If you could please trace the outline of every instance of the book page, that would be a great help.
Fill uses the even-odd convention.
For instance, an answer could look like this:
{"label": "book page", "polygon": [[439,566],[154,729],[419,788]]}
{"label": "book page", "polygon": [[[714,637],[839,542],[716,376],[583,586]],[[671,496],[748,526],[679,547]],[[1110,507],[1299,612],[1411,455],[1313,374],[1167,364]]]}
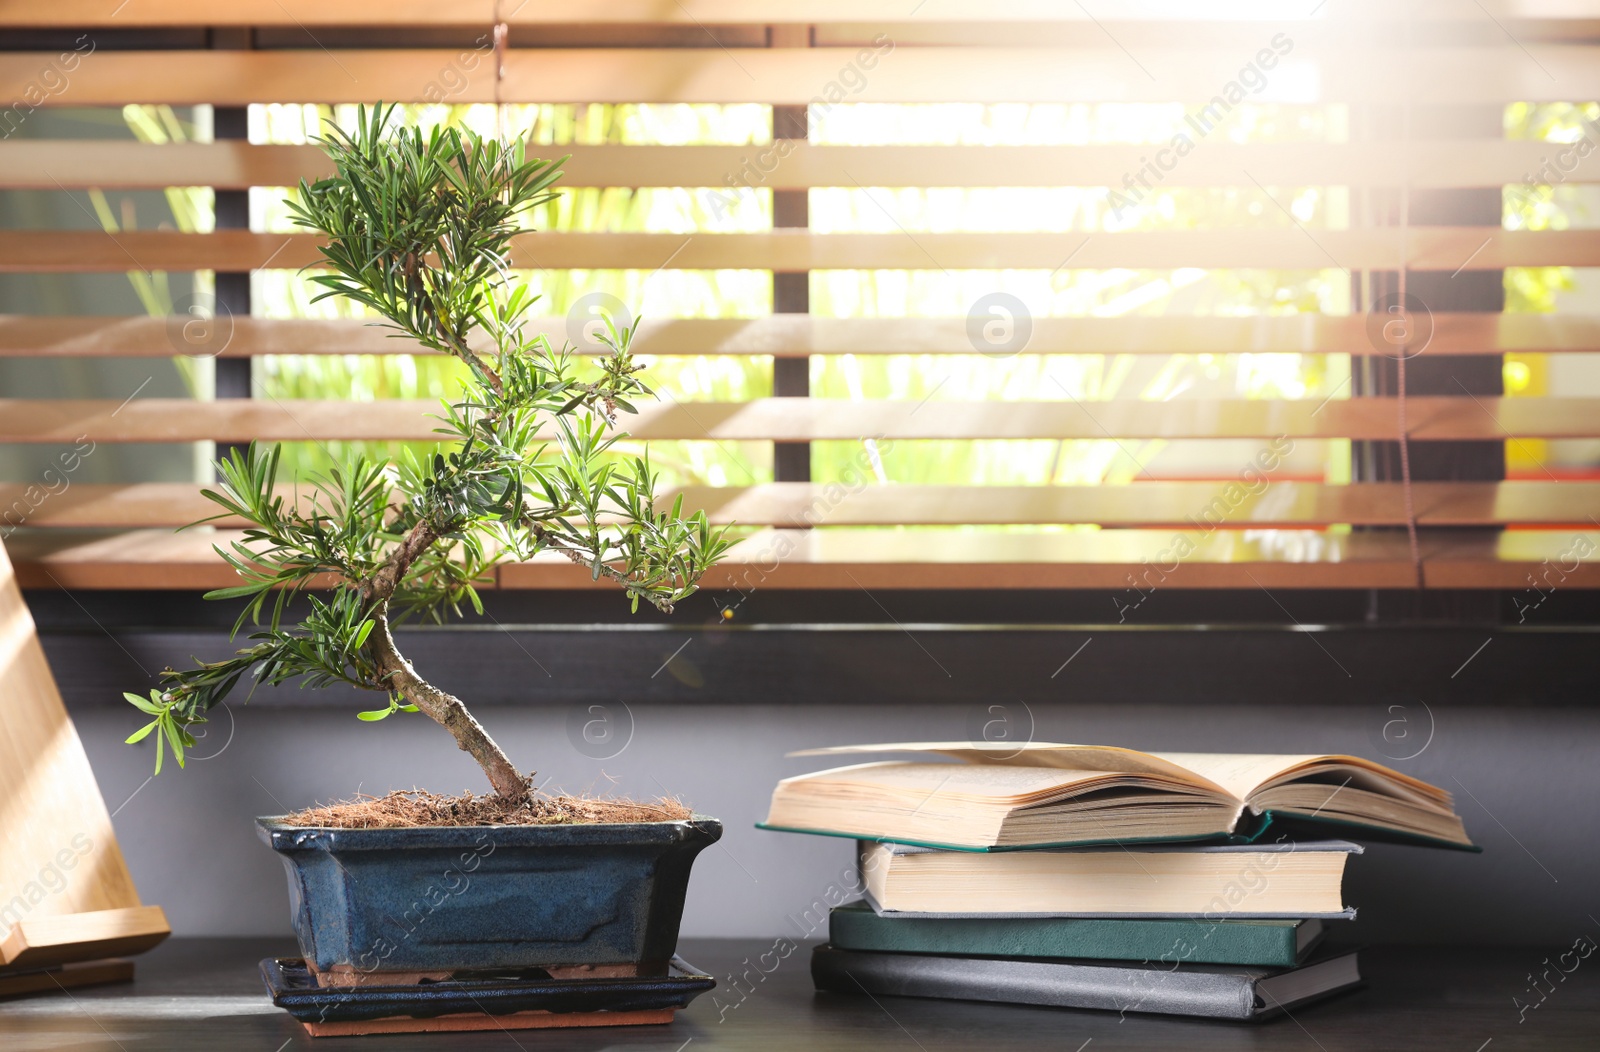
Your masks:
{"label": "book page", "polygon": [[1135,786],[1148,784],[1137,778],[1117,779],[1114,772],[1061,770],[1048,768],[952,763],[914,763],[880,762],[835,769],[784,779],[779,786],[800,782],[837,784],[842,788],[861,785],[898,792],[911,798],[937,795],[943,798],[968,797],[1012,805],[1024,804],[1090,783],[1123,783]]}
{"label": "book page", "polygon": [[1232,796],[1228,788],[1200,771],[1173,762],[1165,756],[1116,747],[1037,742],[1020,743],[946,742],[893,743],[843,746],[805,750],[788,754],[794,756],[863,754],[893,752],[934,752],[969,764],[1002,767],[1022,767],[1152,775]]}
{"label": "book page", "polygon": [[846,746],[802,751],[790,755],[839,755],[893,752],[932,752],[959,760],[964,764],[989,768],[1023,768],[1127,774],[1218,793],[1243,804],[1268,785],[1301,779],[1346,775],[1348,785],[1449,810],[1452,803],[1448,792],[1367,759],[1339,754],[1275,754],[1146,752],[1116,747],[1037,742],[1021,744],[947,741]]}
{"label": "book page", "polygon": [[1169,762],[1192,771],[1220,786],[1237,800],[1246,801],[1259,787],[1290,770],[1323,759],[1320,755],[1212,753],[1161,753],[1156,755]]}
{"label": "book page", "polygon": [[1308,783],[1336,778],[1328,787],[1330,794],[1342,785],[1449,811],[1453,805],[1447,791],[1367,759],[1337,754],[1282,755],[1276,754],[1214,754],[1162,753],[1166,759],[1192,769],[1221,784],[1240,799],[1249,802],[1266,787],[1294,782],[1302,778]]}
{"label": "book page", "polygon": [[1244,805],[1216,789],[1159,775],[946,761],[866,763],[785,778],[775,787],[766,823],[768,827],[984,849],[1004,845],[1017,846],[1155,837],[1200,838],[1230,832]]}

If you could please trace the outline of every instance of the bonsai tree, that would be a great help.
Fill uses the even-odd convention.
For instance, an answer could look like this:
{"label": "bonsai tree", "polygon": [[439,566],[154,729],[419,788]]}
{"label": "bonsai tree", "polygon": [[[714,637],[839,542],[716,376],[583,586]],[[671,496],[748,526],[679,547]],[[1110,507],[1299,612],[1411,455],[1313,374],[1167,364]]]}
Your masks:
{"label": "bonsai tree", "polygon": [[[525,208],[551,199],[561,163],[526,159],[522,142],[501,143],[458,129],[389,129],[393,107],[361,111],[355,132],[334,129],[319,141],[336,165],[337,175],[301,186],[290,204],[296,224],[325,235],[319,299],[339,295],[369,308],[400,336],[464,362],[470,375],[439,418],[445,442],[429,456],[404,455],[397,464],[353,454],[315,480],[305,498],[279,493],[280,447],[238,449],[217,462],[218,488],[202,491],[227,517],[248,520],[243,540],[214,546],[244,582],[206,594],[208,599],[247,599],[232,634],[255,624],[250,644],[227,659],[164,672],[160,688],[126,698],[152,720],[126,740],[156,737],[158,775],[166,743],[181,767],[196,725],[246,677],[273,686],[297,679],[313,688],[341,682],[383,694],[388,706],[357,714],[370,722],[399,712],[421,712],[444,727],[480,765],[499,798],[512,806],[528,799],[530,783],[458,698],[424,679],[397,648],[392,626],[406,619],[461,616],[463,601],[483,613],[475,586],[495,564],[552,550],[619,586],[632,599],[671,612],[729,545],[702,513],[658,512],[652,498],[656,480],[647,458],[614,453],[616,415],[650,392],[629,350],[637,325],[620,330],[608,318],[597,372],[580,379],[567,347],[558,352],[525,324],[535,297],[509,273],[508,248]],[[289,600],[303,593],[307,612],[298,624],[285,623]]]}

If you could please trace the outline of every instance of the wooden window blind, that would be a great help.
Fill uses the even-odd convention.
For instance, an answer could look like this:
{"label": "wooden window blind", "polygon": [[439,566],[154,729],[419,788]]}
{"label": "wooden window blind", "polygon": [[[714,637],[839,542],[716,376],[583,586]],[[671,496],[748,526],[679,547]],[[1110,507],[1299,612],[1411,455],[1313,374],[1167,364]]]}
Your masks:
{"label": "wooden window blind", "polygon": [[[774,107],[773,140],[754,187],[773,193],[771,228],[736,232],[529,232],[515,242],[513,266],[558,271],[761,271],[774,275],[773,313],[752,318],[647,318],[637,350],[648,355],[772,358],[774,395],[732,403],[664,398],[624,425],[639,439],[768,443],[785,450],[772,482],[682,485],[687,504],[752,530],[706,584],[714,588],[1207,588],[1520,589],[1558,574],[1562,587],[1600,587],[1600,483],[1581,443],[1600,438],[1600,383],[1569,390],[1547,378],[1600,373],[1600,314],[1503,310],[1505,274],[1528,268],[1600,268],[1600,232],[1582,222],[1512,223],[1502,200],[1552,187],[1581,196],[1600,180],[1599,129],[1583,115],[1600,93],[1600,6],[1537,0],[1331,4],[1302,19],[1259,4],[1198,22],[1190,5],[1018,3],[734,0],[419,3],[408,0],[55,0],[0,0],[0,191],[139,191],[204,185],[225,195],[317,177],[327,166],[316,147],[226,139],[194,144],[28,138],[17,126],[47,107],[213,106],[439,101],[440,71],[450,70],[449,103],[759,104]],[[968,301],[907,318],[808,314],[807,283],[831,272],[1310,272],[1349,286],[1343,310],[1289,310],[1265,301],[1252,312],[1035,311],[990,367],[1037,356],[1102,356],[1108,362],[1260,355],[1328,356],[1343,379],[1300,397],[1227,395],[1083,398],[1060,386],[976,400],[951,387],[924,399],[812,394],[806,378],[836,359],[904,356],[914,367],[986,354],[974,334],[992,319]],[[209,589],[230,582],[210,532],[171,532],[208,511],[195,482],[74,482],[60,489],[22,477],[0,484],[0,525],[28,587]],[[434,403],[319,399],[31,398],[0,390],[0,443],[45,445],[278,441],[428,441]],[[811,480],[808,443],[1036,441],[1182,449],[1220,443],[1256,454],[1226,471],[1135,471],[1124,481],[1030,483]],[[844,144],[806,139],[800,107],[931,104],[1183,107],[1187,141]],[[219,221],[211,231],[0,229],[0,275],[289,270],[317,261],[313,237]],[[1135,209],[1174,191],[1248,194],[1261,221],[972,229],[985,213],[907,226],[875,191],[1087,189]],[[570,145],[565,186],[723,190],[763,147],[723,145]],[[67,361],[172,357],[172,318],[16,313],[0,317],[0,357]],[[219,363],[276,355],[394,355],[416,350],[358,322],[238,316]],[[1315,140],[1244,141],[1216,127],[1236,106],[1323,107],[1334,116]],[[1508,106],[1576,105],[1575,141],[1507,137]],[[584,588],[588,575],[561,561],[501,567],[500,588]],[[809,227],[807,194],[861,193],[862,229]],[[1283,443],[1349,443],[1344,470],[1278,471]],[[499,21],[510,29],[503,54],[458,60]],[[1294,211],[1294,187],[1334,200],[1313,225]],[[1544,379],[1515,392],[1499,382],[1508,361]],[[559,344],[569,319],[540,321]]]}

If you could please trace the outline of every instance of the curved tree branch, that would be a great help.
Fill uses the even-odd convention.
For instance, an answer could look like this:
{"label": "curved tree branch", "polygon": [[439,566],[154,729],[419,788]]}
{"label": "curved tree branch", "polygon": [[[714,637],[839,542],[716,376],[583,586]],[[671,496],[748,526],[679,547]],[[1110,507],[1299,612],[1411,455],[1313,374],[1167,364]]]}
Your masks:
{"label": "curved tree branch", "polygon": [[412,529],[371,579],[361,584],[362,593],[368,601],[374,626],[365,645],[379,672],[378,679],[451,733],[458,745],[479,763],[497,794],[513,803],[528,797],[530,780],[522,775],[460,699],[423,680],[394,644],[388,613],[388,602],[414,562],[439,538],[431,524],[424,520]]}
{"label": "curved tree branch", "polygon": [[497,794],[508,801],[519,802],[529,795],[529,778],[521,774],[459,698],[435,687],[420,677],[395,646],[391,633],[386,598],[379,601],[373,612],[374,628],[366,644],[379,670],[379,677],[404,698],[451,733],[462,750],[468,752],[484,771]]}

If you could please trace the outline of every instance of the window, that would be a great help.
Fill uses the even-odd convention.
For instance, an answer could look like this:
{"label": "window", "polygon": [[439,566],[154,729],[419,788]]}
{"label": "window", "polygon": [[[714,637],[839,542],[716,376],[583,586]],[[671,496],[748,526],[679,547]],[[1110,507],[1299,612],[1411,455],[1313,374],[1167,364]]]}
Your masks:
{"label": "window", "polygon": [[[402,101],[404,119],[526,134],[545,152],[570,155],[566,195],[536,216],[514,262],[540,289],[552,338],[582,345],[599,311],[638,315],[660,400],[628,424],[687,502],[740,525],[744,539],[716,587],[1202,588],[1522,588],[1553,569],[1571,587],[1600,540],[1600,377],[1592,154],[1600,88],[1582,22],[1504,15],[1510,39],[1486,19],[1417,23],[1377,6],[1293,22],[1245,9],[1200,22],[1088,21],[1071,4],[998,22],[983,5],[946,5],[920,19],[865,2],[857,22],[798,24],[790,5],[750,3],[706,26],[685,11],[594,27],[526,7],[513,17],[503,65],[482,25],[391,25],[369,4],[335,4],[311,27],[269,4],[232,14],[253,29],[172,29],[162,4],[142,4],[73,45],[39,11],[0,16],[32,27],[0,61],[12,94],[39,97],[6,110],[0,188],[55,225],[1,230],[7,318],[0,325],[0,516],[25,584],[200,589],[228,578],[206,532],[169,533],[205,512],[196,490],[215,444],[283,440],[296,473],[313,473],[346,445],[428,442],[427,405],[452,390],[455,363],[414,354],[314,294],[302,272],[316,246],[288,225],[282,195],[323,163],[308,139],[324,120],[349,121],[358,102]],[[557,563],[505,568],[501,587],[582,587],[584,574]]]}

